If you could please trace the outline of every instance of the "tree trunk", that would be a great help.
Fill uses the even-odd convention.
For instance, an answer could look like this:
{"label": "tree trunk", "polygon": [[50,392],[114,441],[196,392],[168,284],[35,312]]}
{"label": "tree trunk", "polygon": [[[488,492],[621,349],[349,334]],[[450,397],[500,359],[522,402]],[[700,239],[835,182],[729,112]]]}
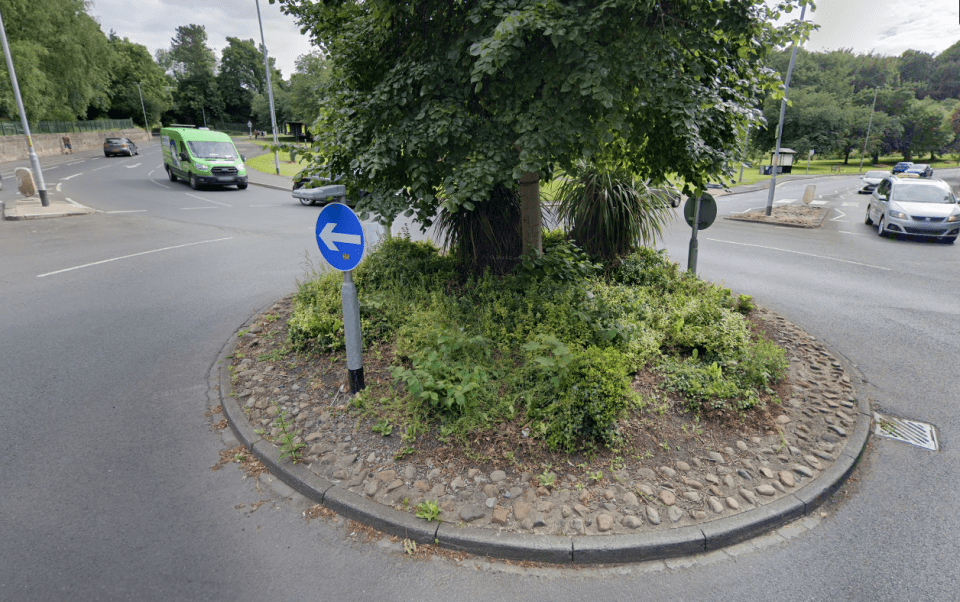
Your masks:
{"label": "tree trunk", "polygon": [[523,255],[535,250],[537,256],[542,256],[542,216],[539,189],[539,174],[535,172],[524,172],[519,182],[521,213],[521,231]]}

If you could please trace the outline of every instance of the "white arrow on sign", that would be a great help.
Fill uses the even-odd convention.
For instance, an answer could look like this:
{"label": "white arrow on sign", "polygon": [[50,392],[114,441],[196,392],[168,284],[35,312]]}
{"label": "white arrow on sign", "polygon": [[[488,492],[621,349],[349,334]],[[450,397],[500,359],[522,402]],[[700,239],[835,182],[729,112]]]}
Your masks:
{"label": "white arrow on sign", "polygon": [[342,243],[356,245],[362,244],[361,235],[337,233],[332,232],[337,224],[333,222],[328,222],[321,231],[319,237],[329,250],[337,252],[340,251],[334,243]]}

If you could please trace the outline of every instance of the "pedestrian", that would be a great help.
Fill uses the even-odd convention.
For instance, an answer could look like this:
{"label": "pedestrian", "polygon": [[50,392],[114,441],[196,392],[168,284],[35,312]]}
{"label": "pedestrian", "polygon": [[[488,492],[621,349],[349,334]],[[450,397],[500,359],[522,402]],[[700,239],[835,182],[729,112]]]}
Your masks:
{"label": "pedestrian", "polygon": [[62,142],[64,147],[64,154],[73,154],[73,151],[69,134],[64,134],[62,138]]}

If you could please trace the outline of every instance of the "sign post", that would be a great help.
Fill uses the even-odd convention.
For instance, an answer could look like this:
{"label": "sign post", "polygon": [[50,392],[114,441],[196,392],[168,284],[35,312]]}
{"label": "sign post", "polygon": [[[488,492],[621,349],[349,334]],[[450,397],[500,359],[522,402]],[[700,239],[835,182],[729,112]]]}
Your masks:
{"label": "sign post", "polygon": [[362,355],[362,338],[357,290],[352,277],[352,271],[361,261],[365,248],[365,238],[360,220],[348,206],[338,203],[332,203],[325,206],[318,217],[316,228],[317,243],[322,255],[333,268],[343,272],[343,282],[341,290],[342,306],[350,393],[354,394],[365,388]]}
{"label": "sign post", "polygon": [[692,228],[692,236],[689,244],[688,257],[688,271],[696,273],[698,253],[698,242],[697,237],[698,231],[708,228],[714,221],[717,215],[717,205],[712,195],[704,194],[689,198],[684,207],[684,216],[686,221]]}

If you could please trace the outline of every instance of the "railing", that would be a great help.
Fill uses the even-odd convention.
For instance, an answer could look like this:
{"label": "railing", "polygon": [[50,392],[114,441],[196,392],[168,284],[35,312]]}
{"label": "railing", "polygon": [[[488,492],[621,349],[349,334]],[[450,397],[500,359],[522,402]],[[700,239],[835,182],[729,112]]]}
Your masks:
{"label": "railing", "polygon": [[[114,120],[109,119],[105,120],[79,121],[43,121],[30,123],[31,134],[48,134],[131,129],[135,127],[131,119]],[[0,136],[24,135],[23,129],[20,122],[6,122],[0,121]]]}

